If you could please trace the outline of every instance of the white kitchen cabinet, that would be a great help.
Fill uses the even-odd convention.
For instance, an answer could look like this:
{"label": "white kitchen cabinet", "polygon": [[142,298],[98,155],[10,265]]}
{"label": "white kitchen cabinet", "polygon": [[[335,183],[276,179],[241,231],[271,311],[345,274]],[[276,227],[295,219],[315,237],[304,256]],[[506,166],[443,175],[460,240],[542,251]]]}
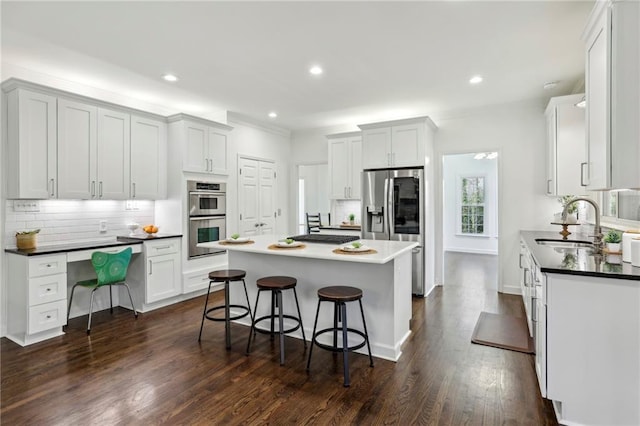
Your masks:
{"label": "white kitchen cabinet", "polygon": [[410,119],[359,125],[362,130],[363,151],[362,162],[363,169],[371,169],[397,167],[423,167],[427,161],[428,154],[431,150],[433,145],[433,134],[436,129],[435,124],[427,117],[419,117]]}
{"label": "white kitchen cabinet", "polygon": [[167,135],[165,122],[160,120],[131,115],[131,147],[130,152],[131,172],[130,199],[158,200],[166,198],[167,188]]}
{"label": "white kitchen cabinet", "polygon": [[95,179],[97,187],[95,197],[97,199],[122,200],[130,198],[130,114],[102,108],[98,108],[97,115],[98,119]]}
{"label": "white kitchen cabinet", "polygon": [[331,135],[328,136],[328,141],[329,163],[328,167],[330,183],[330,198],[335,199],[361,199],[362,152],[362,140],[360,132]]}
{"label": "white kitchen cabinet", "polygon": [[575,105],[583,99],[583,94],[578,94],[551,98],[545,112],[547,123],[547,129],[546,194],[552,196],[579,195],[585,192],[584,176],[586,163],[583,155],[585,143],[585,109]]}
{"label": "white kitchen cabinet", "polygon": [[219,123],[182,114],[178,114],[168,118],[170,123],[176,123],[177,129],[173,134],[177,140],[175,142],[184,146],[183,171],[190,172],[224,175],[228,175],[228,133],[232,127]]}
{"label": "white kitchen cabinet", "polygon": [[27,256],[8,254],[8,293],[7,338],[23,346],[34,343],[63,334],[62,326],[66,324],[67,296],[67,271],[66,254],[61,254],[34,256]]}
{"label": "white kitchen cabinet", "polygon": [[57,144],[57,101],[56,97],[33,91],[22,89],[15,89],[8,92],[7,97],[7,140],[5,144],[7,148],[6,174],[7,184],[7,199],[40,199],[55,198],[57,194],[57,160],[56,156]]}
{"label": "white kitchen cabinet", "polygon": [[546,309],[546,275],[541,273],[538,269],[534,275],[534,303],[532,307],[534,343],[535,343],[535,368],[542,397],[546,397],[546,380],[547,376],[546,359],[546,335],[547,323],[546,318],[547,314]]}
{"label": "white kitchen cabinet", "polygon": [[181,242],[179,238],[172,238],[144,242],[144,247],[146,275],[145,303],[152,303],[181,294],[182,290],[180,248]]}
{"label": "white kitchen cabinet", "polygon": [[532,270],[532,261],[531,256],[525,244],[521,239],[520,244],[519,264],[520,272],[520,281],[521,293],[523,300],[528,327],[530,335],[533,336],[532,317],[532,290],[533,286],[532,281],[533,281]]}
{"label": "white kitchen cabinet", "polygon": [[591,190],[636,188],[640,188],[640,170],[637,166],[640,155],[640,76],[640,3],[632,0],[620,0],[618,1],[597,2],[589,18],[583,37],[585,43],[586,79],[586,93],[587,153],[588,171],[587,188]]}

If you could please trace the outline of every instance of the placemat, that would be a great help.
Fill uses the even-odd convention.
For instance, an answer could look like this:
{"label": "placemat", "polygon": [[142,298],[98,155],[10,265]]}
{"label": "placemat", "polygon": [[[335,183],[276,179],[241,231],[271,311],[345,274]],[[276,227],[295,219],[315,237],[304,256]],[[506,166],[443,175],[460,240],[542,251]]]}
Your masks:
{"label": "placemat", "polygon": [[256,243],[252,240],[249,240],[245,242],[238,242],[234,243],[226,241],[219,241],[218,243],[221,245],[241,245],[252,244]]}
{"label": "placemat", "polygon": [[357,255],[370,254],[374,254],[378,253],[375,249],[371,249],[364,251],[354,252],[356,251],[344,251],[339,248],[332,250],[332,252],[336,254],[349,255]]}
{"label": "placemat", "polygon": [[288,250],[303,249],[307,246],[304,244],[302,244],[298,246],[292,247],[280,247],[275,244],[272,244],[268,246],[269,251],[270,250]]}

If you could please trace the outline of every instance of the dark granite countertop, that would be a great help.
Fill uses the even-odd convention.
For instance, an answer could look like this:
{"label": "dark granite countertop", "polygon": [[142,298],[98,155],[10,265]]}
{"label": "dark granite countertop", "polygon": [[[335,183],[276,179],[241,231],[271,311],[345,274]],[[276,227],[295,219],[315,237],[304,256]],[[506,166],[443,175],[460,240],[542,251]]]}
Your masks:
{"label": "dark granite countertop", "polygon": [[11,248],[5,249],[5,252],[19,255],[28,256],[46,255],[101,248],[134,244],[141,244],[145,241],[170,238],[178,238],[183,236],[179,234],[158,234],[151,236],[141,234],[140,236],[131,237],[127,236],[119,236],[116,240],[104,241],[86,242],[67,244],[54,245],[38,247],[34,249],[24,250],[20,250],[16,248]]}
{"label": "dark granite countertop", "polygon": [[[562,236],[555,232],[545,231],[521,231],[521,236],[542,272],[608,278],[635,280],[640,280],[640,267],[633,267],[630,263],[622,262],[621,255],[595,254],[592,248],[559,248],[537,244],[536,239],[545,239],[562,240]],[[592,241],[592,237],[582,234],[574,234],[568,236],[567,241]]]}

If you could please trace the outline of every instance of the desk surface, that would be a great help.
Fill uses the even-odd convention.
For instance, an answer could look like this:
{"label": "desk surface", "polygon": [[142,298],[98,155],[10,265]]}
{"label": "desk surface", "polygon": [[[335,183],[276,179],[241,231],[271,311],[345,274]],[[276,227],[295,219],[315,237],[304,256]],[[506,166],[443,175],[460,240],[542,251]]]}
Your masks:
{"label": "desk surface", "polygon": [[78,243],[54,245],[38,247],[34,249],[22,250],[15,248],[9,248],[5,249],[5,252],[19,255],[28,256],[48,255],[53,254],[95,249],[118,246],[141,244],[145,241],[167,238],[172,238],[181,237],[181,235],[165,234],[167,235],[159,235],[152,237],[140,238],[120,237],[116,240],[92,241]]}

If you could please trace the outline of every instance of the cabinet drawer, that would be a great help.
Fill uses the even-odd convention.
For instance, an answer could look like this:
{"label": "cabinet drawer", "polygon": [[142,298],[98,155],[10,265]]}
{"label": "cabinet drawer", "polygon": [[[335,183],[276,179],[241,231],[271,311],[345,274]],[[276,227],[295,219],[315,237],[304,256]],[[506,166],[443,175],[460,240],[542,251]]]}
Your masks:
{"label": "cabinet drawer", "polygon": [[66,254],[59,254],[61,255],[41,256],[35,256],[29,259],[29,278],[62,273],[66,273]]}
{"label": "cabinet drawer", "polygon": [[149,242],[144,242],[147,257],[177,253],[180,249],[180,239],[166,239],[164,240]]}
{"label": "cabinet drawer", "polygon": [[205,273],[192,274],[184,276],[183,283],[183,293],[185,294],[203,289],[207,289],[209,285],[209,281],[208,272],[203,272]]}
{"label": "cabinet drawer", "polygon": [[66,300],[61,300],[31,307],[29,309],[28,334],[33,334],[54,328],[63,326],[66,322]]}
{"label": "cabinet drawer", "polygon": [[67,274],[58,274],[54,275],[33,278],[29,280],[29,306],[34,306],[50,302],[61,300],[66,300],[67,294]]}

